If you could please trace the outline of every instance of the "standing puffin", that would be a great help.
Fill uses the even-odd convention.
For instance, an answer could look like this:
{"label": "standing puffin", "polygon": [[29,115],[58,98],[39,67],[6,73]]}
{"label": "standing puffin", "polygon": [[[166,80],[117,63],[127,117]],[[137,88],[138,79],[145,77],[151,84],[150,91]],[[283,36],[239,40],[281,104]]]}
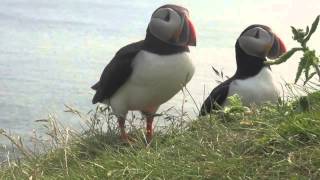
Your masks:
{"label": "standing puffin", "polygon": [[144,40],[122,47],[115,55],[111,61],[105,68],[99,80],[92,88],[96,92],[92,100],[93,104],[100,102],[111,106],[113,113],[117,116],[122,140],[129,142],[127,134],[125,130],[125,122],[126,116],[129,110],[137,110],[146,116],[147,124],[146,126],[147,130],[146,136],[148,144],[151,141],[153,133],[153,118],[160,105],[166,102],[181,90],[191,79],[195,70],[194,66],[189,55],[189,50],[188,46],[196,46],[196,36],[194,27],[189,17],[189,13],[187,9],[180,6],[168,4],[160,7],[153,13],[146,32],[146,36]]}
{"label": "standing puffin", "polygon": [[226,105],[227,101],[227,97],[237,94],[241,97],[242,101],[245,105],[256,104],[260,104],[267,101],[275,102],[277,100],[279,93],[275,83],[273,79],[270,67],[264,64],[266,57],[273,59],[277,58],[287,51],[284,44],[278,36],[272,32],[270,28],[264,25],[251,25],[243,31],[237,40],[235,45],[237,69],[233,77],[225,81],[212,90],[208,98],[204,102],[201,108],[200,115],[205,115],[213,110]]}

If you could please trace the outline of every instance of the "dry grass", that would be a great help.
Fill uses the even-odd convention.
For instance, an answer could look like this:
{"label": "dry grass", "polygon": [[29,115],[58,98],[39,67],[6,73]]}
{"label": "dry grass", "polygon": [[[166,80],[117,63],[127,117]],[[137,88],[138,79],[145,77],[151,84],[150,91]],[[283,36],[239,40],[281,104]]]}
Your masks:
{"label": "dry grass", "polygon": [[83,114],[67,106],[67,111],[76,115],[85,124],[83,133],[62,126],[52,117],[40,121],[47,129],[48,139],[44,142],[40,140],[36,140],[37,147],[42,149],[36,152],[32,151],[22,144],[19,138],[14,138],[1,131],[2,134],[11,140],[23,157],[15,159],[9,159],[0,171],[0,179],[133,179],[226,179],[318,179],[320,175],[320,93],[315,93],[296,102],[285,102],[275,105],[267,104],[261,107],[243,108],[239,108],[239,102],[235,99],[234,104],[223,112],[218,112],[209,116],[186,122],[181,113],[177,116],[168,116],[164,118],[173,122],[156,133],[151,146],[145,146],[144,128],[132,123],[130,131],[132,136],[136,138],[137,142],[131,145],[123,144],[118,138],[118,131],[114,124],[115,122],[108,109],[100,107],[88,114]]}

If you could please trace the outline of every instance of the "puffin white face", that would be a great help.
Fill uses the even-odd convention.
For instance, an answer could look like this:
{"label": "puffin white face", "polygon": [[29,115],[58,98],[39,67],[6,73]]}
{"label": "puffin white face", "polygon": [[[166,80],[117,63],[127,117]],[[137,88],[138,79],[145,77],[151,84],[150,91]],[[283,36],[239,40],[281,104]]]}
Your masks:
{"label": "puffin white face", "polygon": [[196,46],[196,41],[195,30],[193,25],[190,20],[188,11],[184,8],[179,6],[173,5],[166,5],[157,9],[153,14],[150,21],[148,26],[150,33],[158,39],[162,41],[173,45],[184,46],[191,45]]}
{"label": "puffin white face", "polygon": [[286,49],[282,41],[266,26],[260,25],[261,26],[257,25],[250,28],[250,27],[245,30],[240,36],[238,39],[239,45],[242,50],[247,54],[253,56],[263,58],[267,57],[271,59],[273,59],[277,58],[285,52],[286,52]]}

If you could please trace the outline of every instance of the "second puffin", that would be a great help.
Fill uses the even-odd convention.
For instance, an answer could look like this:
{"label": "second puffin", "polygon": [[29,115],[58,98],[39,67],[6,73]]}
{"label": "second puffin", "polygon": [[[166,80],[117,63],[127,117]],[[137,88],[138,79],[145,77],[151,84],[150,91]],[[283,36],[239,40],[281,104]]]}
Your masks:
{"label": "second puffin", "polygon": [[213,110],[223,106],[227,104],[227,97],[236,94],[238,94],[245,105],[256,104],[260,104],[263,102],[269,101],[273,102],[277,100],[278,96],[278,91],[275,83],[273,79],[270,67],[265,65],[266,57],[272,59],[277,58],[285,52],[287,51],[281,39],[276,34],[272,32],[270,28],[264,25],[251,25],[244,30],[239,37],[235,45],[237,69],[234,76],[214,88],[209,96],[203,104],[199,115],[205,115]]}

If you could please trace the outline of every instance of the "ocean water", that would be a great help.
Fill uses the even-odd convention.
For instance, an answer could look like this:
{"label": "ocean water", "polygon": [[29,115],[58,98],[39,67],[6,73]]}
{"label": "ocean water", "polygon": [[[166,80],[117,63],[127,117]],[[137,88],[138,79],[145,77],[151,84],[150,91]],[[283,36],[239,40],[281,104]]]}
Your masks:
{"label": "ocean water", "polygon": [[[49,113],[55,114],[58,118],[71,126],[77,123],[64,112],[64,104],[71,105],[84,113],[96,107],[90,103],[94,92],[90,88],[99,78],[102,71],[118,49],[126,44],[143,39],[151,13],[158,7],[164,4],[171,3],[179,4],[188,8],[197,31],[198,44],[197,48],[191,48],[191,52],[196,68],[196,72],[192,80],[187,87],[195,101],[195,104],[187,93],[185,108],[192,118],[198,114],[196,106],[200,106],[202,101],[216,84],[215,80],[218,79],[212,71],[211,66],[221,70],[229,76],[233,75],[235,68],[234,44],[241,31],[249,25],[257,23],[269,25],[279,36],[289,48],[296,45],[291,38],[290,25],[304,27],[312,22],[320,10],[320,2],[316,0],[305,2],[294,0],[285,0],[281,1],[271,0],[256,1],[252,0],[228,0],[222,1],[200,0],[171,1],[157,0],[127,0],[121,1],[107,0],[1,0],[0,5],[0,128],[25,136],[30,136],[38,126],[35,120],[46,118]],[[275,74],[281,79],[292,83],[299,56],[295,56],[289,63],[273,68]],[[180,93],[161,107],[160,111],[174,106],[179,110],[183,101],[183,95]],[[314,36],[310,46],[320,51],[319,30]]]}

